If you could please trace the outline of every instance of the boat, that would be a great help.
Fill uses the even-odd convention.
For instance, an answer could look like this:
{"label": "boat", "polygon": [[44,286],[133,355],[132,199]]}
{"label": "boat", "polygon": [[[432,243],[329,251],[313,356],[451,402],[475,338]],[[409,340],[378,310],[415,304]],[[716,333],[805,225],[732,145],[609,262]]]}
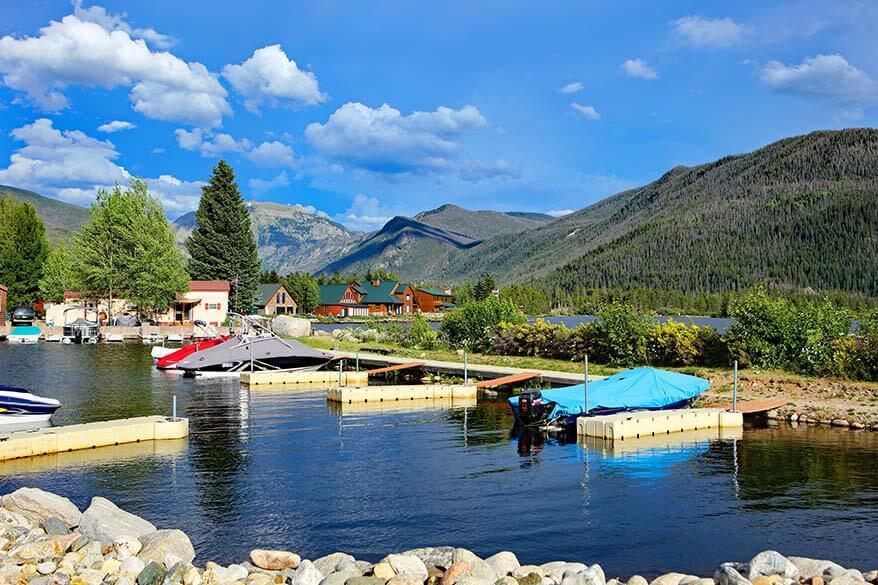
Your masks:
{"label": "boat", "polygon": [[56,333],[45,337],[45,341],[49,342],[58,343],[62,342],[63,336],[60,334]]}
{"label": "boat", "polygon": [[181,334],[175,333],[171,333],[167,335],[166,341],[170,343],[179,343],[183,341],[183,337]]}
{"label": "boat", "polygon": [[41,334],[41,330],[35,326],[13,326],[8,336],[9,343],[29,344],[33,344],[37,343]]}
{"label": "boat", "polygon": [[48,422],[52,415],[61,405],[57,399],[38,396],[30,393],[27,389],[9,386],[0,385],[0,425],[15,425],[29,423]]}
{"label": "boat", "polygon": [[231,337],[211,347],[194,352],[176,362],[176,368],[183,371],[184,375],[191,376],[209,373],[237,374],[244,371],[306,371],[317,370],[331,362],[335,358],[330,354],[317,350],[296,341],[280,339],[272,333],[246,333]]}
{"label": "boat", "polygon": [[163,342],[164,337],[157,332],[142,332],[140,336],[142,342],[149,344],[154,344]]}
{"label": "boat", "polygon": [[120,333],[111,333],[106,336],[105,341],[110,342],[116,343],[120,343],[124,341],[124,336]]}
{"label": "boat", "polygon": [[68,344],[72,343],[79,344],[92,344],[98,342],[100,335],[100,328],[99,323],[90,321],[81,317],[69,323],[65,322],[63,329],[62,342]]}
{"label": "boat", "polygon": [[530,390],[509,398],[509,403],[517,422],[525,426],[544,426],[556,423],[564,426],[574,424],[576,417],[611,414],[625,411],[678,409],[689,407],[698,396],[708,389],[709,382],[699,377],[647,367],[627,370],[588,384],[588,407],[585,403],[585,384],[547,390]]}
{"label": "boat", "polygon": [[172,348],[154,347],[151,353],[155,361],[156,367],[160,369],[172,369],[176,368],[178,362],[196,352],[208,349],[224,342],[233,336],[227,335],[213,338],[200,340],[180,348]]}

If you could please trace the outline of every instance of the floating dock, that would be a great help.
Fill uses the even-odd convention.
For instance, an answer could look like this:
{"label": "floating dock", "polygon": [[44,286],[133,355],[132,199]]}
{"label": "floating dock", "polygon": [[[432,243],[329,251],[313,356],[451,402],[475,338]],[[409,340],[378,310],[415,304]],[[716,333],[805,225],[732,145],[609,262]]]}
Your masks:
{"label": "floating dock", "polygon": [[474,407],[478,404],[475,396],[465,398],[448,398],[416,400],[407,400],[356,402],[329,402],[328,406],[331,412],[344,416],[357,415],[395,414],[413,412],[437,411],[458,408]]}
{"label": "floating dock", "polygon": [[345,372],[329,371],[307,372],[285,372],[259,371],[249,372],[245,371],[241,373],[240,379],[242,384],[251,386],[264,385],[290,385],[315,387],[340,386],[363,386],[368,385],[368,373],[364,371],[358,372]]}
{"label": "floating dock", "polygon": [[593,437],[578,437],[578,443],[587,449],[612,457],[623,457],[647,453],[678,451],[702,443],[717,440],[739,440],[743,438],[743,429],[739,427],[715,427],[704,429],[694,430],[665,434],[645,436],[616,441]]}
{"label": "floating dock", "polygon": [[29,431],[17,431],[0,435],[0,460],[7,460],[102,447],[141,442],[183,438],[188,436],[188,419],[184,418],[173,419],[162,416],[149,416],[56,427],[50,427]]}
{"label": "floating dock", "polygon": [[405,401],[448,399],[452,400],[461,399],[476,399],[478,389],[472,385],[424,384],[417,385],[403,385],[360,387],[338,387],[330,388],[327,395],[327,400],[331,402],[344,403],[388,402]]}
{"label": "floating dock", "polygon": [[719,428],[743,428],[743,415],[739,412],[732,413],[721,409],[681,409],[676,410],[629,412],[600,416],[578,417],[577,422],[577,435],[608,440],[621,440],[670,434],[680,432]]}

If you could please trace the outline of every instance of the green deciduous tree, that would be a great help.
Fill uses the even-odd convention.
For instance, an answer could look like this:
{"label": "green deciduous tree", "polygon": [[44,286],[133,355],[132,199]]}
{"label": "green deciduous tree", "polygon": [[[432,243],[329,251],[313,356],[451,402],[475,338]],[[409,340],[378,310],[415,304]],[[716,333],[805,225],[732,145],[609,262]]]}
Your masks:
{"label": "green deciduous tree", "polygon": [[307,273],[292,273],[283,280],[285,286],[296,302],[298,308],[301,313],[308,313],[313,311],[319,303],[319,286],[317,280],[311,275]]}
{"label": "green deciduous tree", "polygon": [[41,296],[44,301],[59,302],[63,301],[64,290],[74,290],[79,288],[73,257],[70,249],[65,242],[61,242],[50,250],[44,265],[43,275],[39,283]]}
{"label": "green deciduous tree", "polygon": [[49,247],[43,223],[37,216],[34,206],[29,203],[18,203],[10,198],[0,202],[0,277],[0,281],[8,287],[8,306],[13,307],[20,304],[31,304],[40,298],[39,282],[43,272],[43,266],[48,254]]}
{"label": "green deciduous tree", "polygon": [[90,218],[75,238],[73,250],[75,277],[87,293],[111,300],[124,297],[136,304],[147,316],[166,310],[177,292],[185,291],[189,280],[180,253],[175,244],[174,236],[158,201],[150,196],[143,181],[135,179],[127,191],[118,186],[110,191],[100,190],[90,209]]}
{"label": "green deciduous tree", "polygon": [[196,215],[196,227],[185,243],[190,256],[189,271],[192,278],[202,280],[229,280],[233,282],[230,298],[230,306],[235,312],[249,313],[255,303],[260,274],[260,267],[256,244],[251,231],[250,217],[235,179],[234,170],[221,159],[214,168],[208,184],[202,188],[202,195]]}

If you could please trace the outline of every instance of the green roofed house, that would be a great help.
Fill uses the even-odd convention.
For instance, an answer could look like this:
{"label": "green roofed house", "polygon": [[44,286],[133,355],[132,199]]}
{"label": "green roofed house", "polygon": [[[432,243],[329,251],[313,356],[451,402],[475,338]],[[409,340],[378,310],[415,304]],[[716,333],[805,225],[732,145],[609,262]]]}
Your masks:
{"label": "green roofed house", "polygon": [[294,299],[283,285],[278,283],[260,284],[258,288],[257,301],[257,312],[265,315],[298,314],[298,306]]}
{"label": "green roofed house", "polygon": [[413,289],[410,285],[396,281],[363,280],[342,284],[320,285],[320,305],[314,310],[317,315],[344,317],[375,315],[379,316],[410,315],[415,312],[416,302]]}

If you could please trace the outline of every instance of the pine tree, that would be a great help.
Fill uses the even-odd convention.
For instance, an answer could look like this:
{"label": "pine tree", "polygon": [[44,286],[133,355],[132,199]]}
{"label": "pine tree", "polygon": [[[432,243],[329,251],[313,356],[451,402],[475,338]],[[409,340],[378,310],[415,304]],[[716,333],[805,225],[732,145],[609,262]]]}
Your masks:
{"label": "pine tree", "polygon": [[487,273],[483,273],[481,277],[473,289],[473,297],[477,300],[483,300],[491,296],[496,288],[496,284],[492,276]]}
{"label": "pine tree", "polygon": [[29,203],[20,203],[11,205],[7,203],[3,205],[2,231],[5,239],[0,246],[0,282],[4,282],[8,288],[8,306],[13,307],[20,304],[33,304],[40,296],[39,282],[43,272],[43,266],[47,256],[49,247],[43,222],[37,217],[35,207]]}
{"label": "pine tree", "polygon": [[185,243],[190,256],[189,272],[194,280],[229,280],[233,283],[230,295],[230,307],[234,312],[250,313],[256,298],[260,274],[260,265],[255,241],[252,234],[249,214],[235,180],[233,168],[221,159],[214,168],[208,185],[202,188],[202,195],[196,215],[197,226]]}

